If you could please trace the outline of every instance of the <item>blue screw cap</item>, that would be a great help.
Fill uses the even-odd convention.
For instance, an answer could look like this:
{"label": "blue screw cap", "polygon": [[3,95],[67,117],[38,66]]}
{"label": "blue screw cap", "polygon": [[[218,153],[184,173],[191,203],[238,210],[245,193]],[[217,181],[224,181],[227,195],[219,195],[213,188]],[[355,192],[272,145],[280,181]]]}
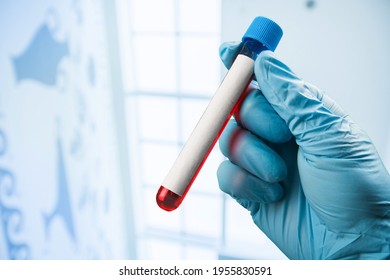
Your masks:
{"label": "blue screw cap", "polygon": [[250,38],[260,42],[266,46],[269,50],[274,51],[276,48],[283,34],[283,32],[281,28],[278,24],[271,20],[267,18],[263,17],[256,17],[251,24],[244,35],[242,41]]}

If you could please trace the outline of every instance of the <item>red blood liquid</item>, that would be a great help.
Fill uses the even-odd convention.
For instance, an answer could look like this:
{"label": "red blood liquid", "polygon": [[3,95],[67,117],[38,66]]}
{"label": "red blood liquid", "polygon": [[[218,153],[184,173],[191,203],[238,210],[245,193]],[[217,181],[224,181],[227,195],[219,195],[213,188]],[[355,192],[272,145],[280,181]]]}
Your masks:
{"label": "red blood liquid", "polygon": [[184,198],[184,195],[180,196],[173,192],[167,189],[163,186],[160,186],[160,187],[157,193],[156,199],[158,206],[162,209],[166,211],[170,211],[174,210],[179,207]]}

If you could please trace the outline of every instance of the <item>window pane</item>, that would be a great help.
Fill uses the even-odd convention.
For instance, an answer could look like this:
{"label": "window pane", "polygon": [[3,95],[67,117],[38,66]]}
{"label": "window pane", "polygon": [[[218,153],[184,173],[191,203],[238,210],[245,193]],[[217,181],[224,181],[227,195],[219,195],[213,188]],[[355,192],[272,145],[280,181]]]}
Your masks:
{"label": "window pane", "polygon": [[159,187],[179,153],[179,148],[175,145],[154,144],[148,143],[143,143],[140,145],[141,149],[142,179],[143,183],[149,186],[154,186]]}
{"label": "window pane", "polygon": [[222,209],[222,200],[216,196],[210,196],[197,194],[190,191],[189,195],[183,203],[182,207],[184,208],[184,226],[185,232],[194,235],[198,235],[205,236],[211,238],[218,238],[220,234],[222,219],[221,221],[222,215],[221,211]]}
{"label": "window pane", "polygon": [[202,115],[206,108],[211,98],[209,100],[191,99],[184,100],[180,102],[181,108],[181,115],[182,125],[181,130],[182,136],[184,139],[188,139],[188,138],[192,132]]}
{"label": "window pane", "polygon": [[191,260],[210,260],[217,259],[217,253],[215,249],[216,248],[210,248],[195,246],[185,246],[185,258]]}
{"label": "window pane", "polygon": [[256,239],[258,241],[263,239],[263,236],[260,231],[253,222],[249,212],[232,198],[228,197],[227,196],[225,217],[226,221],[226,238],[227,242],[233,242],[236,240],[240,241],[245,240],[256,243]]}
{"label": "window pane", "polygon": [[280,251],[265,235],[254,223],[249,212],[235,201],[235,200],[227,196],[225,219],[226,227],[225,232],[226,242],[221,250],[220,255],[221,258],[246,259],[283,259],[286,257]]}
{"label": "window pane", "polygon": [[173,242],[165,239],[155,238],[148,238],[141,241],[141,245],[144,250],[143,259],[160,260],[175,260],[182,259],[183,247],[177,242]]}
{"label": "window pane", "polygon": [[135,54],[134,58],[135,62],[135,73],[137,89],[142,91],[165,92],[172,92],[176,91],[176,69],[175,50],[174,37],[168,36],[135,36],[134,41],[135,49],[134,47]]}
{"label": "window pane", "polygon": [[163,140],[175,142],[178,140],[178,102],[176,99],[160,97],[142,96],[138,98],[138,120],[137,122],[142,139]]}
{"label": "window pane", "polygon": [[180,30],[190,32],[201,32],[220,33],[220,0],[179,0],[180,8],[179,12],[180,24]]}
{"label": "window pane", "polygon": [[151,227],[155,229],[160,229],[173,232],[180,232],[180,211],[174,211],[170,212],[164,211],[158,207],[155,197],[157,192],[158,187],[157,185],[155,189],[151,188],[145,189],[143,191],[143,209],[145,220],[143,221],[146,227],[150,228]]}
{"label": "window pane", "polygon": [[219,44],[219,39],[212,37],[182,37],[180,40],[180,84],[181,90],[193,93],[199,93],[212,95],[219,84],[220,78],[220,62],[218,54]]}
{"label": "window pane", "polygon": [[133,3],[131,9],[133,29],[134,31],[139,32],[151,31],[156,32],[174,32],[174,0],[132,0]]}
{"label": "window pane", "polygon": [[[131,138],[134,143],[132,164],[136,166],[138,186],[136,191],[143,212],[137,216],[139,221],[138,238],[139,257],[143,259],[217,259],[222,226],[222,197],[216,177],[216,171],[222,157],[219,151],[212,152],[194,184],[191,192],[178,210],[171,212],[162,211],[157,205],[155,198],[157,190],[180,152],[179,142],[187,139],[201,116],[209,101],[202,97],[210,98],[220,83],[221,63],[218,56],[220,25],[220,0],[132,0],[130,10],[131,53],[132,57],[131,65],[134,81],[131,90],[137,94],[132,97],[131,131]],[[197,94],[202,98],[190,100],[179,95]]]}

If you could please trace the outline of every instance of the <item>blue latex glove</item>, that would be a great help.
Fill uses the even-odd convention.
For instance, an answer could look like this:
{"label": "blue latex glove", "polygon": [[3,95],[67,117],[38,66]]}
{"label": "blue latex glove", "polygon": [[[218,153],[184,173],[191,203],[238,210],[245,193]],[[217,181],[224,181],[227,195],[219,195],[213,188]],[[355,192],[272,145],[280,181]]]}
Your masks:
{"label": "blue latex glove", "polygon": [[[237,121],[230,121],[220,139],[220,149],[229,160],[222,163],[218,170],[218,178],[221,189],[233,197],[244,207],[249,210],[256,225],[291,259],[390,259],[390,177],[370,139],[366,135],[337,104],[315,87],[299,78],[269,50],[260,54],[255,63],[255,76],[258,83],[252,82],[252,86],[235,117]],[[224,64],[229,68],[239,49],[239,45],[234,43],[224,43],[219,50]]]}

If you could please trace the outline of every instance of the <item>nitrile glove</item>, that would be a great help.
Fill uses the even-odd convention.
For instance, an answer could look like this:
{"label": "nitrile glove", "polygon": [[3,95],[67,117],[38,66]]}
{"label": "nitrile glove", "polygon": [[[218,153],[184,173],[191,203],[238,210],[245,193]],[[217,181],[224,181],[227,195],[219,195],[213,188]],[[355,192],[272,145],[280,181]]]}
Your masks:
{"label": "nitrile glove", "polygon": [[[229,160],[223,162],[218,170],[218,178],[221,189],[233,197],[244,207],[249,210],[256,225],[291,259],[390,259],[390,177],[369,137],[364,133],[338,105],[318,89],[299,78],[270,51],[264,51],[256,59],[254,69],[257,85],[254,81],[236,115],[236,120],[229,123],[220,139],[220,149]],[[239,43],[225,43],[220,48],[221,57],[226,66],[230,66],[239,49]]]}

